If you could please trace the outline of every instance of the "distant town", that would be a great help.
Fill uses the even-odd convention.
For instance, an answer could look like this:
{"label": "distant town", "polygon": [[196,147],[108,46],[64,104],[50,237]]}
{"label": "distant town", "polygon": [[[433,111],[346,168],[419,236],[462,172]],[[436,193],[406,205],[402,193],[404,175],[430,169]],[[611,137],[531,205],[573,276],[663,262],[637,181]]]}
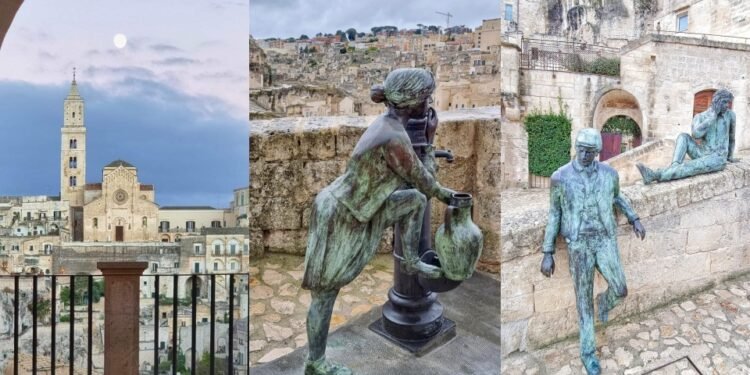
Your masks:
{"label": "distant town", "polygon": [[399,29],[394,26],[376,26],[365,32],[352,29],[338,30],[334,33],[319,33],[314,36],[302,35],[298,38],[256,40],[250,37],[250,118],[257,119],[284,117],[297,117],[351,115],[364,116],[379,114],[383,105],[371,102],[369,95],[371,85],[382,82],[390,70],[405,67],[420,67],[429,69],[434,73],[438,84],[434,97],[434,105],[439,111],[500,105],[500,72],[501,18],[484,20],[473,29],[464,25],[445,27],[418,24],[416,29]]}

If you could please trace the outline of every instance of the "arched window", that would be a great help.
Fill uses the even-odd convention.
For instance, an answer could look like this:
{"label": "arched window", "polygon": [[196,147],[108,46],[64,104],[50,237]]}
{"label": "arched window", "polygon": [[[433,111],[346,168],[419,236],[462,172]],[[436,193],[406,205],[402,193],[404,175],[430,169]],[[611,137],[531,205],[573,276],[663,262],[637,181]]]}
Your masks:
{"label": "arched window", "polygon": [[214,255],[223,255],[224,245],[223,241],[219,240],[215,240],[212,244]]}
{"label": "arched window", "polygon": [[235,240],[233,239],[228,242],[228,251],[229,255],[236,255],[238,251],[238,242]]}
{"label": "arched window", "polygon": [[75,139],[70,139],[69,144],[69,148],[72,149],[77,149],[77,140]]}
{"label": "arched window", "polygon": [[148,221],[147,217],[143,216],[145,217],[142,217],[142,225],[143,227],[147,227],[147,223]]}
{"label": "arched window", "polygon": [[77,186],[77,180],[76,176],[70,176],[69,179],[69,186],[73,187]]}
{"label": "arched window", "polygon": [[92,224],[94,228],[98,228],[98,218],[93,218],[92,220]]}

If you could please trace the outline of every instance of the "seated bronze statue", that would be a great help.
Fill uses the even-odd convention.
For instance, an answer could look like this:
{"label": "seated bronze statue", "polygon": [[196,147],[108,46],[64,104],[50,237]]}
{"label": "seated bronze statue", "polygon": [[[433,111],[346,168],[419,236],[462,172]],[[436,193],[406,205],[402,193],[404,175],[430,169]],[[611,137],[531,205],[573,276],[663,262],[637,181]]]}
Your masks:
{"label": "seated bronze statue", "polygon": [[[640,163],[636,165],[643,178],[644,185],[654,182],[661,182],[684,178],[701,174],[723,170],[727,162],[734,162],[738,160],[732,157],[735,141],[736,115],[728,106],[734,97],[728,90],[720,89],[714,95],[709,109],[695,116],[692,122],[692,136],[686,133],[681,133],[677,138],[671,166],[666,168],[653,170]],[[684,161],[686,155],[692,160]]]}

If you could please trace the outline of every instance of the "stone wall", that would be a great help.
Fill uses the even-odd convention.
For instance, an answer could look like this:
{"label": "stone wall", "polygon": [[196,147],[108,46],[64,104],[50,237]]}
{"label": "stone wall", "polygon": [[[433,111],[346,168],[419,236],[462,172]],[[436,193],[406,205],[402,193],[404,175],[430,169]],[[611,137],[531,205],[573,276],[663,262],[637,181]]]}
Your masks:
{"label": "stone wall", "polygon": [[551,38],[618,47],[640,34],[644,16],[636,11],[633,0],[610,0],[606,1],[584,0],[577,1],[557,0],[521,0],[519,6],[519,28],[528,38]]}
{"label": "stone wall", "polygon": [[594,107],[597,101],[596,94],[617,82],[619,78],[590,74],[533,70],[523,69],[521,75],[521,103],[525,114],[537,111],[545,112],[551,110],[557,112],[562,108],[570,116],[572,124],[572,133],[576,134],[578,130],[591,126]]}
{"label": "stone wall", "polygon": [[675,141],[667,139],[648,142],[631,150],[627,151],[607,160],[606,163],[616,169],[620,178],[620,186],[630,186],[643,179],[636,166],[637,163],[642,163],[647,166],[653,168],[662,168],[671,165],[675,145]]}
{"label": "stone wall", "polygon": [[[639,184],[623,188],[647,231],[645,241],[637,240],[625,218],[618,214],[618,241],[629,293],[624,302],[610,313],[610,320],[643,312],[738,273],[750,271],[750,163],[729,164],[724,171],[674,182],[645,186]],[[578,329],[573,287],[568,268],[568,256],[558,237],[556,256],[556,270],[552,278],[545,278],[539,271],[542,257],[541,250],[544,230],[547,222],[548,192],[527,196],[516,193],[512,196],[504,196],[504,209],[501,226],[502,248],[501,280],[502,306],[502,355],[538,347],[563,338],[576,335]],[[595,281],[595,294],[603,291],[605,283],[598,274]]]}
{"label": "stone wall", "polygon": [[659,24],[662,31],[677,31],[677,14],[688,13],[688,32],[750,37],[750,2],[746,1],[676,0],[657,0],[657,6],[658,10],[654,17],[653,25]]}
{"label": "stone wall", "polygon": [[730,90],[734,95],[733,108],[737,116],[737,127],[736,131],[737,149],[745,149],[750,147],[750,135],[746,129],[750,113],[748,98],[750,67],[750,44],[738,44],[684,37],[652,34],[645,38],[634,42],[623,50],[621,61],[621,88],[634,96],[643,112],[642,134],[649,139],[674,138],[681,132],[690,133],[693,111],[694,95],[702,90],[725,88]]}
{"label": "stone wall", "polygon": [[[315,195],[344,171],[349,156],[360,136],[375,117],[319,117],[315,118],[289,118],[251,122],[250,153],[250,224],[251,232],[250,249],[252,254],[259,255],[265,252],[276,252],[303,255],[306,247],[309,210]],[[500,149],[500,111],[496,106],[449,112],[438,112],[440,122],[435,141],[436,149],[450,149],[455,157],[455,163],[449,164],[438,158],[440,168],[438,179],[442,184],[453,189],[471,193],[474,197],[473,221],[483,230],[485,241],[483,256],[480,261],[481,269],[499,272],[500,230],[500,180],[501,172]],[[443,204],[433,200],[433,231],[442,222]],[[387,232],[380,251],[388,251],[389,236]]]}

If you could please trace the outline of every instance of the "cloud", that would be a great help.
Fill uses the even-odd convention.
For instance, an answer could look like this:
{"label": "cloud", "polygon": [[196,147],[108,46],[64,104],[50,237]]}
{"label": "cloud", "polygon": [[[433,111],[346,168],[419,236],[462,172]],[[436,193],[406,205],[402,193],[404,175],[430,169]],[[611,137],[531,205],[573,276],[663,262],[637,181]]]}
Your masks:
{"label": "cloud", "polygon": [[39,59],[43,62],[46,62],[50,60],[56,60],[57,58],[57,56],[51,53],[44,51],[40,51],[38,55]]}
{"label": "cloud", "polygon": [[[235,188],[247,185],[247,123],[218,112],[210,116],[203,116],[199,105],[204,99],[189,97],[156,83],[133,80],[129,84],[144,87],[140,92],[158,93],[161,97],[158,101],[149,95],[114,95],[107,90],[100,90],[84,84],[78,88],[86,102],[87,152],[87,182],[100,182],[102,166],[116,159],[123,159],[136,165],[140,182],[155,185],[157,202],[162,205],[211,205],[217,207],[226,207]],[[59,190],[60,140],[60,128],[62,124],[62,102],[69,89],[68,85],[34,85],[18,82],[0,81],[0,133],[9,141],[3,151],[6,157],[0,158],[0,195],[57,195]]]}
{"label": "cloud", "polygon": [[198,64],[201,62],[194,59],[182,57],[174,57],[170,58],[162,59],[152,61],[153,64],[160,65],[189,65]]}
{"label": "cloud", "polygon": [[162,43],[158,43],[149,46],[150,49],[157,52],[182,52],[182,49],[179,48],[173,45]]}
{"label": "cloud", "polygon": [[418,23],[445,26],[445,17],[434,12],[449,12],[455,16],[451,20],[451,25],[465,25],[472,28],[480,25],[482,20],[499,17],[499,8],[495,0],[481,0],[472,2],[472,6],[464,6],[453,0],[416,0],[407,2],[399,0],[383,0],[376,2],[358,2],[352,1],[340,2],[333,6],[329,0],[310,0],[302,2],[295,0],[278,1],[270,0],[251,0],[249,9],[250,15],[250,34],[257,38],[280,37],[298,37],[302,34],[313,35],[319,32],[326,33],[334,33],[337,29],[344,30],[352,26],[359,31],[369,32],[373,26],[394,25],[400,28],[415,28]]}

